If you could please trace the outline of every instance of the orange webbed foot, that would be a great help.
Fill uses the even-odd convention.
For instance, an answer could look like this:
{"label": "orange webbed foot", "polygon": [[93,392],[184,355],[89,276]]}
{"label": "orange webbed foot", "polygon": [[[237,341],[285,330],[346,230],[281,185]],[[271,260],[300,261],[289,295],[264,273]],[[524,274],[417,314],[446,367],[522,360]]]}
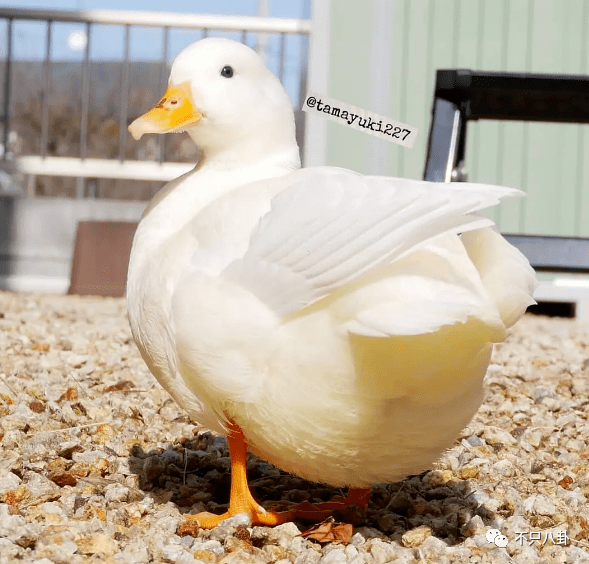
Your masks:
{"label": "orange webbed foot", "polygon": [[247,446],[243,433],[238,425],[229,419],[229,433],[227,438],[231,460],[231,485],[228,511],[220,515],[205,512],[187,516],[190,521],[196,521],[199,527],[206,529],[214,528],[223,521],[234,518],[237,524],[274,526],[297,519],[306,520],[321,520],[349,505],[366,506],[370,495],[370,489],[357,489],[351,488],[345,498],[337,498],[332,501],[316,504],[304,502],[286,510],[278,512],[266,510],[259,505],[252,496],[247,482],[246,469]]}

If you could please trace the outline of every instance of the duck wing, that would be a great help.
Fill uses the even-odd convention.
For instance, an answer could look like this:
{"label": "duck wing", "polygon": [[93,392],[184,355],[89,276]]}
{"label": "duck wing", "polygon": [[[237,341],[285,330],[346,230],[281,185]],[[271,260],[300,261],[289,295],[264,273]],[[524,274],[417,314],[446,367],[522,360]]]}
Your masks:
{"label": "duck wing", "polygon": [[[281,318],[292,316],[372,273],[396,262],[443,235],[462,233],[492,225],[492,221],[478,216],[474,212],[497,204],[504,197],[521,197],[523,193],[514,189],[481,184],[444,184],[394,178],[365,176],[343,169],[331,167],[319,167],[300,170],[274,182],[289,182],[272,200],[270,212],[263,215],[252,233],[246,253],[228,265],[221,276],[249,291]],[[450,302],[460,302],[461,297],[455,295],[442,308],[454,307]],[[362,329],[360,322],[354,330],[371,333],[367,328]]]}

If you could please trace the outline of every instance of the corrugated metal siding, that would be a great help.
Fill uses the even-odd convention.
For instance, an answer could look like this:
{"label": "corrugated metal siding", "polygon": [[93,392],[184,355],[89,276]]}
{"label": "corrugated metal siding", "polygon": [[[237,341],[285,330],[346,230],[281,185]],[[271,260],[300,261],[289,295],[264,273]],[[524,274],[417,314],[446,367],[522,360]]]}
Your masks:
{"label": "corrugated metal siding", "polygon": [[[420,132],[416,145],[411,151],[391,144],[387,153],[387,173],[394,176],[422,178],[435,75],[437,68],[469,68],[475,70],[589,74],[589,0],[513,0],[509,1],[481,0],[394,0],[393,61],[389,113],[391,117],[418,127]],[[562,235],[589,236],[589,126],[528,123],[482,122],[470,124],[468,132],[467,167],[470,180],[508,185],[523,189],[529,196],[524,200],[506,203],[492,215],[502,231]],[[371,26],[371,2],[366,2],[364,11],[359,12],[357,3],[342,1],[333,3],[331,96],[367,108],[369,76],[366,62]],[[368,173],[365,134],[331,123],[328,128],[327,162]]]}

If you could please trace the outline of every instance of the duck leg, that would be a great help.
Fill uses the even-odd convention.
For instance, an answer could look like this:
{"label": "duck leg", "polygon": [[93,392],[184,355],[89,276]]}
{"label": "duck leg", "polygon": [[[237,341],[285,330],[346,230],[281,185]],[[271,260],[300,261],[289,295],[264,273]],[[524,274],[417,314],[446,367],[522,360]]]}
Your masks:
{"label": "duck leg", "polygon": [[346,498],[340,498],[336,500],[315,505],[308,502],[304,502],[286,511],[280,512],[267,511],[258,504],[253,497],[248,486],[246,473],[247,457],[247,445],[242,431],[238,425],[229,419],[229,433],[227,437],[231,462],[231,482],[229,506],[228,511],[220,515],[204,512],[186,517],[196,521],[201,528],[208,529],[215,527],[222,521],[241,514],[247,515],[252,525],[259,525],[274,526],[297,519],[305,519],[318,520],[326,518],[335,510],[341,509],[346,504],[352,504],[364,506],[368,503],[370,490],[350,489]]}
{"label": "duck leg", "polygon": [[228,511],[220,515],[204,512],[188,517],[197,521],[200,527],[207,529],[215,527],[223,520],[242,514],[248,515],[252,524],[273,526],[288,521],[280,514],[266,511],[256,502],[251,493],[247,481],[246,471],[247,461],[247,445],[242,431],[238,425],[229,419],[229,432],[227,439],[231,461],[231,482],[229,506]]}

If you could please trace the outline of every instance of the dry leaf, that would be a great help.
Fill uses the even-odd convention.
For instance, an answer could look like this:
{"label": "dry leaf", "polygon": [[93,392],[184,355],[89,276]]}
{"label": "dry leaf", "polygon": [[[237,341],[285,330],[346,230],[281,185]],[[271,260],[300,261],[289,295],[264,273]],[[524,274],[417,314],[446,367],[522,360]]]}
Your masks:
{"label": "dry leaf", "polygon": [[76,389],[71,387],[69,387],[64,394],[62,394],[58,401],[58,402],[65,401],[76,401],[78,398],[78,393]]}
{"label": "dry leaf", "polygon": [[561,487],[568,490],[573,482],[573,478],[567,475],[565,475],[558,483]]}
{"label": "dry leaf", "polygon": [[333,517],[328,517],[327,519],[302,533],[303,537],[320,543],[339,542],[345,544],[349,544],[351,540],[353,532],[353,527],[351,524],[343,523],[336,523]]}
{"label": "dry leaf", "polygon": [[29,407],[33,412],[38,413],[42,413],[45,409],[45,405],[42,401],[34,400],[29,403]]}
{"label": "dry leaf", "polygon": [[134,387],[134,383],[127,380],[117,382],[117,383],[106,388],[103,392],[117,392],[115,391],[129,392]]}

